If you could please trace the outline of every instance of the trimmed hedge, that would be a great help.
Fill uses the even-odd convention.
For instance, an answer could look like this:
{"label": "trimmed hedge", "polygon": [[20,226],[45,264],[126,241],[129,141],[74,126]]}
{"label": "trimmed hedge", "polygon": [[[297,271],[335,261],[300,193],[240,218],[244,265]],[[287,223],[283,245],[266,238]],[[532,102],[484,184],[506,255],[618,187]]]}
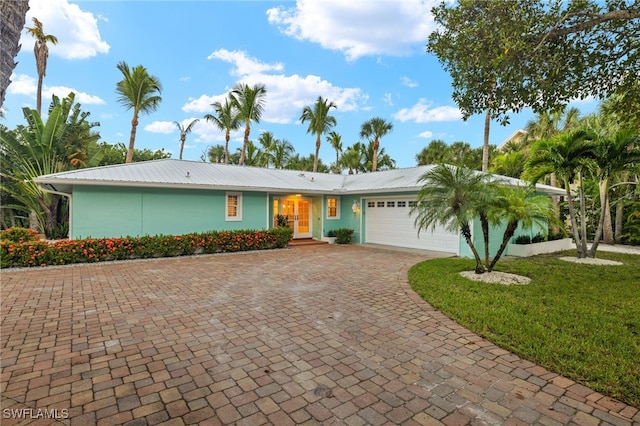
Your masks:
{"label": "trimmed hedge", "polygon": [[152,236],[98,239],[68,240],[60,240],[52,242],[40,241],[13,242],[0,238],[0,268],[60,265],[144,258],[167,257],[198,254],[206,254],[282,248],[287,247],[292,237],[293,231],[289,228],[275,228],[263,231],[253,230],[215,231],[204,233],[195,233],[178,236]]}

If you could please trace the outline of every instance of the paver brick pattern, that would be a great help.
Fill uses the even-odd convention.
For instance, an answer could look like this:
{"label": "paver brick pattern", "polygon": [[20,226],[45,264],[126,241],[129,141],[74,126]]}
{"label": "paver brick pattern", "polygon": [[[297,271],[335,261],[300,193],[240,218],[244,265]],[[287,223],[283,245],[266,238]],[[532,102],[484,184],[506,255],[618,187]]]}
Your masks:
{"label": "paver brick pattern", "polygon": [[448,319],[413,293],[405,280],[408,267],[429,257],[430,253],[380,249],[370,247],[324,245],[271,251],[2,272],[1,361],[2,425],[215,425],[234,424],[429,425],[538,424],[621,425],[640,424],[639,410],[615,401],[499,348]]}

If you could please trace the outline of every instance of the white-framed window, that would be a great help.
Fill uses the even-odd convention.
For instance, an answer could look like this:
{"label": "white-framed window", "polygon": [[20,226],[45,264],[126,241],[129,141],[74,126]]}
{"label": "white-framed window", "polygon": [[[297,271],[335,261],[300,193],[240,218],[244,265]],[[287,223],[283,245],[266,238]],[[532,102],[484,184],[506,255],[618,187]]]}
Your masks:
{"label": "white-framed window", "polygon": [[395,201],[387,201],[387,207],[395,207]]}
{"label": "white-framed window", "polygon": [[406,201],[398,201],[397,203],[397,207],[402,208],[406,207]]}
{"label": "white-framed window", "polygon": [[367,203],[367,207],[371,208],[375,208],[376,205],[374,201],[368,201]]}
{"label": "white-framed window", "polygon": [[335,197],[328,197],[326,201],[326,204],[327,208],[326,213],[327,219],[340,219],[339,199]]}
{"label": "white-framed window", "polygon": [[377,203],[377,207],[385,207],[385,202],[383,201],[378,201]]}
{"label": "white-framed window", "polygon": [[225,199],[225,221],[242,221],[242,194],[235,192],[227,192]]}

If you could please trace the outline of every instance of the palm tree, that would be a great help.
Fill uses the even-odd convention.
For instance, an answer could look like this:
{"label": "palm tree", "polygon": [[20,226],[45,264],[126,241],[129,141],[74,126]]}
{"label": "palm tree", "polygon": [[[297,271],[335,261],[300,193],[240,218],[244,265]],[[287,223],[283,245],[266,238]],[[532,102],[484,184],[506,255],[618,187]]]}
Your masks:
{"label": "palm tree", "polygon": [[205,153],[202,157],[202,162],[207,160],[212,163],[217,163],[219,164],[228,161],[228,153],[224,150],[226,148],[219,144],[209,147]]}
{"label": "palm tree", "polygon": [[186,140],[187,134],[191,132],[193,127],[200,119],[193,119],[186,127],[182,124],[174,120],[174,124],[177,126],[180,133],[180,143],[181,141],[179,159],[182,160],[183,155],[183,151]]}
{"label": "palm tree", "polygon": [[379,117],[375,117],[362,124],[360,134],[360,138],[373,139],[373,145],[372,172],[377,171],[378,161],[378,153],[380,144],[379,140],[393,129],[393,124]]}
{"label": "palm tree", "polygon": [[273,133],[269,131],[263,131],[258,139],[258,141],[262,147],[262,160],[260,166],[268,168],[269,164],[273,164],[273,152],[276,148],[276,144],[278,140],[274,137]]}
{"label": "palm tree", "polygon": [[247,84],[236,84],[233,88],[230,94],[231,99],[231,103],[236,110],[238,115],[238,119],[245,122],[244,139],[239,162],[240,165],[244,165],[246,152],[248,147],[252,120],[259,124],[264,108],[265,99],[267,92],[265,85],[261,84],[257,84],[252,87]]}
{"label": "palm tree", "polygon": [[28,1],[2,1],[0,4],[0,13],[3,18],[2,31],[0,31],[0,46],[3,46],[0,50],[0,64],[2,64],[2,71],[0,74],[0,118],[2,115],[2,106],[3,106],[7,88],[11,82],[10,78],[14,69],[17,64],[14,59],[20,50],[20,42],[21,32],[25,23],[26,14],[29,9],[29,5]]}
{"label": "palm tree", "polygon": [[342,151],[342,146],[341,135],[334,131],[330,131],[327,137],[327,143],[328,141],[336,152],[336,157],[335,168],[334,172],[338,174],[342,172],[339,165],[340,154]]}
{"label": "palm tree", "polygon": [[340,159],[340,164],[348,169],[348,174],[353,174],[358,171],[362,163],[362,153],[358,146],[352,146],[347,149],[342,155]]}
{"label": "palm tree", "polygon": [[422,175],[419,181],[423,185],[418,193],[416,204],[410,210],[411,215],[416,215],[414,223],[419,233],[424,230],[434,229],[438,225],[444,226],[447,230],[452,231],[460,230],[476,260],[475,272],[479,274],[487,271],[473,242],[471,230],[471,225],[478,213],[478,206],[484,204],[487,193],[488,175],[464,168],[447,165],[438,165]]}
{"label": "palm tree", "polygon": [[603,233],[605,223],[609,209],[609,199],[610,181],[618,175],[631,170],[632,166],[640,164],[640,149],[638,145],[638,134],[629,129],[617,131],[613,138],[597,138],[594,149],[594,160],[596,167],[596,175],[598,182],[600,201],[601,207],[598,225],[588,257],[595,257],[595,253]]}
{"label": "palm tree", "polygon": [[[583,178],[588,162],[594,155],[594,146],[591,141],[592,135],[584,130],[574,130],[568,132],[560,133],[551,139],[538,141],[531,148],[530,157],[525,166],[525,174],[534,184],[552,173],[560,179],[564,184],[574,240],[576,244],[578,258],[587,257],[586,206]],[[571,186],[577,177],[579,195],[581,225],[579,229]]]}
{"label": "palm tree", "polygon": [[271,157],[273,165],[277,169],[284,169],[287,165],[295,150],[292,144],[285,139],[277,139],[274,146],[272,150]]}
{"label": "palm tree", "polygon": [[212,122],[220,130],[225,132],[224,164],[228,164],[229,160],[229,153],[228,146],[231,132],[237,130],[240,126],[241,122],[239,118],[238,112],[229,98],[226,98],[224,104],[217,102],[210,104],[215,108],[216,115],[206,114],[204,117],[207,122]]}
{"label": "palm tree", "polygon": [[313,170],[315,173],[318,169],[318,164],[319,152],[321,144],[321,136],[337,124],[336,118],[330,115],[329,114],[331,108],[338,108],[335,104],[326,100],[319,96],[313,106],[305,106],[300,117],[302,123],[309,121],[307,132],[316,135],[315,153]]}
{"label": "palm tree", "polygon": [[33,17],[34,27],[27,27],[27,31],[35,38],[34,52],[38,76],[37,97],[37,105],[36,109],[39,114],[41,114],[42,97],[42,90],[43,80],[46,75],[46,70],[49,51],[47,43],[50,43],[56,45],[58,41],[56,37],[52,35],[44,33],[43,25],[37,18]]}
{"label": "palm tree", "polygon": [[557,221],[557,217],[550,199],[543,195],[536,194],[535,190],[518,187],[513,187],[501,186],[494,203],[490,208],[488,212],[490,219],[493,224],[498,224],[506,221],[507,225],[503,235],[501,244],[495,256],[487,268],[488,271],[492,271],[519,226],[525,229],[529,229],[535,226],[540,229],[546,229],[549,223],[553,221]]}
{"label": "palm tree", "polygon": [[449,161],[448,157],[449,151],[449,147],[443,140],[433,140],[416,155],[416,161],[418,166],[447,163]]}
{"label": "palm tree", "polygon": [[132,162],[135,145],[136,130],[139,123],[138,118],[140,113],[148,113],[157,110],[162,99],[160,95],[162,89],[161,84],[157,77],[150,75],[145,67],[138,65],[131,70],[124,60],[117,64],[118,69],[123,75],[123,80],[119,81],[116,86],[116,92],[119,96],[117,101],[128,110],[133,110],[133,117],[131,123],[131,129],[128,149],[127,154],[126,163]]}
{"label": "palm tree", "polygon": [[524,171],[525,157],[525,153],[521,151],[512,151],[507,153],[502,153],[494,157],[490,168],[490,172],[502,175],[516,178],[520,178],[520,177]]}

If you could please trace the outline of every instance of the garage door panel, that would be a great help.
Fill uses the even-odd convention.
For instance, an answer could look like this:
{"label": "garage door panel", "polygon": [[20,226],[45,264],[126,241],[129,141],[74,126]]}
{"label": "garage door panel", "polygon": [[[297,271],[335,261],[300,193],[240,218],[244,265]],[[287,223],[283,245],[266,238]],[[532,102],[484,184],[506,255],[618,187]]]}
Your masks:
{"label": "garage door panel", "polygon": [[430,229],[421,231],[419,237],[414,224],[415,216],[410,216],[409,198],[381,197],[366,200],[365,222],[366,228],[365,242],[421,249],[442,251],[458,254],[459,234],[447,231],[444,227],[438,226],[432,231]]}

